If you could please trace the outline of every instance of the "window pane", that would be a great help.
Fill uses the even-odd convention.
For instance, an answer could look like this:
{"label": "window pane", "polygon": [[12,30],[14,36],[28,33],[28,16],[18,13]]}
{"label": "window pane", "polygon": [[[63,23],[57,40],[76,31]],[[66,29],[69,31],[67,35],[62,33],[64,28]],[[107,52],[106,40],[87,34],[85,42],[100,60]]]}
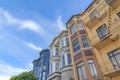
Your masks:
{"label": "window pane", "polygon": [[65,57],[66,56],[62,55],[62,67],[65,66]]}
{"label": "window pane", "polygon": [[96,10],[95,10],[89,15],[91,19],[91,20],[95,21],[96,19],[100,17],[100,15],[98,11]]}
{"label": "window pane", "polygon": [[113,51],[108,54],[114,68],[114,69],[118,70],[116,69],[120,69],[120,49],[117,49]]}
{"label": "window pane", "polygon": [[80,41],[76,40],[73,42],[73,46],[74,52],[78,51],[80,48],[79,42]]}
{"label": "window pane", "polygon": [[97,77],[98,77],[98,73],[95,65],[94,62],[92,65],[94,73],[94,76]]}
{"label": "window pane", "polygon": [[86,80],[87,78],[87,77],[84,65],[80,68],[82,69],[83,80]]}
{"label": "window pane", "polygon": [[84,36],[80,37],[82,38],[83,46],[86,47],[84,48],[89,47],[89,45],[86,37]]}
{"label": "window pane", "polygon": [[81,68],[78,68],[78,70],[79,80],[83,80],[82,72]]}
{"label": "window pane", "polygon": [[68,64],[71,64],[71,54],[67,54],[68,60]]}
{"label": "window pane", "polygon": [[75,31],[75,27],[73,23],[71,26],[71,33],[72,35]]}
{"label": "window pane", "polygon": [[115,58],[113,57],[111,57],[111,59],[113,66],[115,69],[119,69],[119,67]]}
{"label": "window pane", "polygon": [[83,27],[82,23],[79,21],[78,24],[79,29],[82,29]]}
{"label": "window pane", "polygon": [[96,30],[100,39],[102,39],[106,36],[107,32],[106,24],[104,24],[101,26]]}
{"label": "window pane", "polygon": [[66,46],[69,46],[69,40],[67,36],[66,41]]}
{"label": "window pane", "polygon": [[78,72],[79,80],[87,80],[87,77],[85,69],[84,64],[83,62],[79,62],[81,63],[77,64],[77,68]]}
{"label": "window pane", "polygon": [[116,54],[116,59],[118,63],[119,67],[120,65],[120,54],[119,52],[117,56]]}
{"label": "window pane", "polygon": [[98,77],[98,73],[95,65],[94,60],[88,60],[89,67],[91,72],[92,77]]}
{"label": "window pane", "polygon": [[59,71],[59,63],[56,63],[55,66],[55,70],[58,71]]}

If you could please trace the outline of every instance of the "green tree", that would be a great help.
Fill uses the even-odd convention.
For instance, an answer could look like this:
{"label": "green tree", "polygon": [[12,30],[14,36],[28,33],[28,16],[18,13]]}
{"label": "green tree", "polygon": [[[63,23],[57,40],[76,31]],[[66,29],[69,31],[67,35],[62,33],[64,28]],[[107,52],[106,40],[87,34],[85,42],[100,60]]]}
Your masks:
{"label": "green tree", "polygon": [[28,71],[30,72],[24,72],[18,75],[15,75],[10,78],[10,80],[37,80],[32,71]]}

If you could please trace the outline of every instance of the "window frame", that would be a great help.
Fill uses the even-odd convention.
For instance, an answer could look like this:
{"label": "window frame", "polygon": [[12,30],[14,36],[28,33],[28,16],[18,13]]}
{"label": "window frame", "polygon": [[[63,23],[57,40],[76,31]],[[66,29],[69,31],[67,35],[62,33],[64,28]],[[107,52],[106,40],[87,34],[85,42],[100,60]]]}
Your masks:
{"label": "window frame", "polygon": [[[73,48],[74,53],[80,50],[80,44],[78,39],[77,39],[72,42]],[[75,45],[76,45],[76,46],[75,47]]]}
{"label": "window frame", "polygon": [[70,27],[70,31],[71,35],[75,33],[76,29],[75,31],[75,24],[73,23]]}
{"label": "window frame", "polygon": [[100,13],[96,10],[92,11],[89,15],[90,19],[93,21],[95,21],[97,17],[98,19],[100,17]]}
{"label": "window frame", "polygon": [[[108,56],[111,62],[113,67],[115,70],[120,69],[120,63],[118,61],[116,56],[119,55],[120,55],[120,48],[117,49],[112,51],[108,53]],[[116,64],[117,68],[115,66],[112,60],[112,57],[114,59]],[[118,53],[115,54],[115,52],[117,52],[118,50]]]}
{"label": "window frame", "polygon": [[81,21],[78,21],[77,24],[79,29],[83,29],[83,25]]}
{"label": "window frame", "polygon": [[86,36],[81,36],[83,47],[85,48],[89,47],[89,45],[88,40]]}
{"label": "window frame", "polygon": [[68,65],[72,63],[71,56],[71,54],[69,52],[67,55],[67,59]]}
{"label": "window frame", "polygon": [[66,66],[65,65],[65,55],[63,53],[62,58],[62,67]]}
{"label": "window frame", "polygon": [[96,33],[97,31],[98,36],[100,39],[104,39],[107,35],[107,26],[108,25],[105,24],[101,25],[98,29],[97,27]]}
{"label": "window frame", "polygon": [[[94,59],[89,59],[87,60],[88,64],[91,74],[92,77],[94,78],[98,78],[99,76],[98,72]],[[88,62],[91,60],[92,60],[92,62]]]}
{"label": "window frame", "polygon": [[[82,60],[81,62],[77,64],[78,79],[81,80],[87,80],[87,75],[84,63]],[[83,70],[84,70],[84,71],[83,72]]]}

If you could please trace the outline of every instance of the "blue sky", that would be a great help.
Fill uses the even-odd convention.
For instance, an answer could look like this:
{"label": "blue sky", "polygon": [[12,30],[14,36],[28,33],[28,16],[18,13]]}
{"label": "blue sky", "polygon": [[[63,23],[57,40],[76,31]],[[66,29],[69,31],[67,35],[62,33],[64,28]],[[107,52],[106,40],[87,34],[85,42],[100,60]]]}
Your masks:
{"label": "blue sky", "polygon": [[77,14],[86,9],[88,6],[93,0],[0,0],[0,80],[9,80],[9,77],[12,75],[17,74],[23,71],[32,69],[32,64],[31,64],[33,60],[39,57],[39,53],[41,49],[48,48],[51,41],[60,31],[66,28],[65,25],[72,15]]}

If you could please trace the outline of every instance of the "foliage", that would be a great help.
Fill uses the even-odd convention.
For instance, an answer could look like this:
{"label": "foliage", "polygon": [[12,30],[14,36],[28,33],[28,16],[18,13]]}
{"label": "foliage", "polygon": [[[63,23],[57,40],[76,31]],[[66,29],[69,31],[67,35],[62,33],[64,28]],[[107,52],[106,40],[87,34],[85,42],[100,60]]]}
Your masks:
{"label": "foliage", "polygon": [[18,75],[15,75],[10,78],[10,80],[37,80],[32,71],[28,71],[30,72],[24,72]]}

